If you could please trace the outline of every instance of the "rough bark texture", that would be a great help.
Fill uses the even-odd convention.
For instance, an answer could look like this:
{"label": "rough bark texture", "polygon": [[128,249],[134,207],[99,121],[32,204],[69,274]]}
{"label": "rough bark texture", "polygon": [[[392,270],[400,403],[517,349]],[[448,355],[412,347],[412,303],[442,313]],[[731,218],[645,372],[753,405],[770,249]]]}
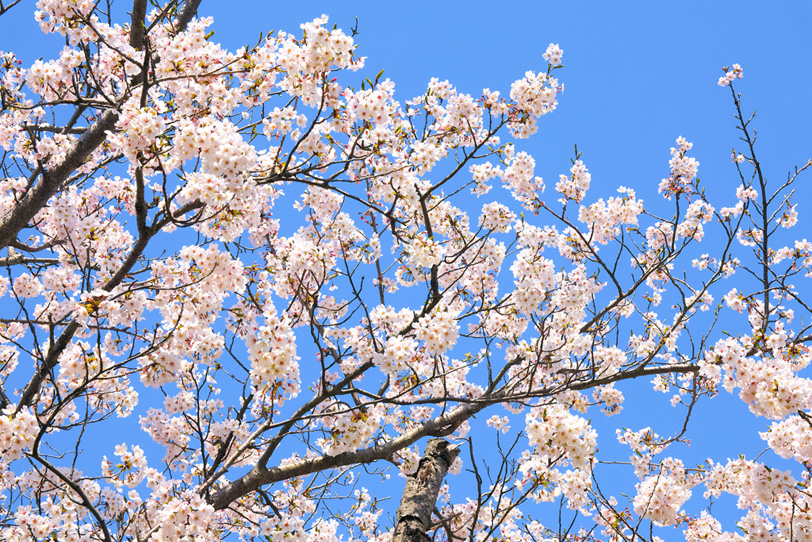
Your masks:
{"label": "rough bark texture", "polygon": [[455,459],[459,452],[457,448],[450,445],[446,440],[437,438],[429,441],[415,474],[408,478],[397,514],[397,519],[392,542],[430,542],[431,538],[426,534],[431,525],[431,515],[435,507],[437,498],[444,478],[451,464]]}

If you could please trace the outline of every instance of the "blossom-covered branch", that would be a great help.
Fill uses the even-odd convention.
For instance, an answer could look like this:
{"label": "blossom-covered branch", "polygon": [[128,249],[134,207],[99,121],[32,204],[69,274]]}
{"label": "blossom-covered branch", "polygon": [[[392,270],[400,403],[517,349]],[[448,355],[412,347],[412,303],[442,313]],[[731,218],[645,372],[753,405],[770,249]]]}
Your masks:
{"label": "blossom-covered branch", "polygon": [[[370,490],[393,471],[426,489],[419,514],[406,513],[408,527],[442,540],[654,540],[667,527],[680,526],[687,540],[808,540],[812,384],[808,377],[811,308],[803,293],[812,262],[810,242],[791,236],[799,217],[792,190],[812,162],[774,185],[757,158],[755,134],[737,91],[743,68],[726,68],[719,84],[730,88],[744,150],[734,152],[728,206],[716,206],[701,186],[691,141],[678,136],[659,184],[660,201],[645,202],[628,186],[609,193],[593,185],[587,158],[579,152],[546,193],[541,164],[521,145],[559,105],[564,51],[550,43],[541,66],[518,75],[506,96],[489,89],[471,95],[440,79],[431,79],[421,94],[403,101],[384,74],[364,79],[353,32],[345,33],[322,16],[301,25],[301,32],[266,34],[255,44],[230,52],[214,41],[200,1],[132,2],[127,19],[115,24],[111,2],[39,0],[36,17],[44,32],[63,35],[65,48],[26,67],[10,52],[0,63],[0,145],[4,150],[0,189],[0,478],[0,538],[7,540],[340,540],[390,542],[394,532],[380,516],[396,511]],[[696,468],[662,452],[688,439],[698,406],[722,389],[737,393],[752,414],[772,420],[762,437],[775,455],[797,462],[797,471],[779,472],[763,458],[712,459]],[[598,434],[623,407],[624,393],[640,379],[671,395],[670,405],[683,409],[675,434],[661,436],[651,428],[617,428],[616,437],[631,455],[618,458],[598,448]],[[689,515],[684,508],[703,486],[706,500],[726,493],[739,498],[741,536],[710,514]],[[622,463],[637,485],[629,497],[602,483],[607,468]],[[526,505],[558,500],[558,523],[534,519]],[[443,484],[447,470],[473,489],[464,503]],[[419,449],[445,445],[443,469],[420,460]]]}

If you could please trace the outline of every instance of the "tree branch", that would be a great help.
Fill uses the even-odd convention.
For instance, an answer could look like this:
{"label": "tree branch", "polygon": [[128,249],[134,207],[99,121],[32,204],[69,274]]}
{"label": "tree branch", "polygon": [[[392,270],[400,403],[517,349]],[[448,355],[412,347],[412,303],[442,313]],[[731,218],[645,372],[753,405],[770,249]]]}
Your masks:
{"label": "tree branch", "polygon": [[[115,109],[108,109],[99,117],[97,121],[80,136],[66,154],[64,160],[52,169],[36,170],[29,179],[29,185],[33,187],[14,207],[12,211],[0,224],[0,248],[8,246],[15,241],[19,233],[61,188],[67,179],[106,139],[109,131],[113,131],[120,115]],[[202,0],[188,0],[179,13],[177,21],[178,30],[182,31],[196,14]],[[142,2],[146,11],[146,0],[134,0],[133,17]],[[41,173],[40,183],[35,183]]]}
{"label": "tree branch", "polygon": [[415,474],[408,478],[397,514],[397,519],[392,542],[430,542],[431,538],[426,533],[431,527],[431,518],[443,480],[450,466],[456,458],[459,452],[459,448],[450,446],[446,440],[437,438],[429,441]]}
{"label": "tree branch", "polygon": [[[38,211],[44,207],[49,199],[59,191],[70,174],[83,164],[93,151],[101,145],[107,137],[107,132],[113,130],[118,119],[118,112],[112,109],[104,112],[98,120],[84,133],[78,138],[61,163],[52,169],[42,171],[41,181],[30,189],[20,201],[16,203],[12,211],[0,224],[0,248],[8,246],[15,241],[20,231],[25,228]],[[29,179],[29,184],[33,186],[40,175],[40,170],[36,170]]]}
{"label": "tree branch", "polygon": [[131,16],[131,25],[130,38],[129,42],[132,47],[138,50],[142,50],[144,46],[144,41],[146,28],[144,22],[146,15],[147,0],[134,0]]}

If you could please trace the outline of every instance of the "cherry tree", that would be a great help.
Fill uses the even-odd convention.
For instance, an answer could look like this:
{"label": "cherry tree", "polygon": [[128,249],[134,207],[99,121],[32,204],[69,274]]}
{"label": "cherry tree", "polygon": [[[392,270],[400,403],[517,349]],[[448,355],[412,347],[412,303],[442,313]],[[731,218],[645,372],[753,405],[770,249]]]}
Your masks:
{"label": "cherry tree", "polygon": [[[400,101],[389,78],[363,78],[353,32],[334,28],[325,16],[303,24],[297,34],[280,32],[261,37],[254,46],[228,52],[214,41],[198,0],[132,1],[127,19],[116,22],[112,4],[87,0],[38,0],[36,16],[43,31],[64,36],[65,48],[27,67],[10,52],[2,53],[0,252],[0,537],[4,540],[271,540],[275,541],[508,540],[517,542],[659,540],[674,534],[690,541],[811,540],[812,498],[807,489],[812,461],[812,382],[806,377],[812,310],[802,294],[812,265],[812,243],[790,235],[799,213],[791,199],[794,184],[810,163],[769,185],[757,155],[752,120],[734,87],[744,72],[738,64],[727,68],[718,85],[730,93],[740,138],[727,200],[711,203],[700,185],[691,142],[679,136],[659,187],[662,200],[647,207],[630,187],[596,194],[586,162],[576,149],[571,168],[546,186],[521,143],[558,104],[563,51],[552,43],[543,54],[546,65],[521,75],[506,96],[486,89],[475,97],[433,78],[422,95]],[[759,419],[772,454],[688,465],[680,456],[697,402],[735,393]],[[659,409],[677,408],[684,420],[681,432],[659,435],[656,428],[617,428],[617,440],[629,449],[621,459],[598,452],[597,439],[623,405],[625,386],[641,379],[668,395]],[[686,503],[705,503],[724,494],[738,498],[739,520],[686,511]],[[603,468],[620,459],[635,491],[628,496],[601,482]],[[771,466],[769,458],[793,461],[789,471]],[[382,499],[400,493],[407,479],[400,507]]]}

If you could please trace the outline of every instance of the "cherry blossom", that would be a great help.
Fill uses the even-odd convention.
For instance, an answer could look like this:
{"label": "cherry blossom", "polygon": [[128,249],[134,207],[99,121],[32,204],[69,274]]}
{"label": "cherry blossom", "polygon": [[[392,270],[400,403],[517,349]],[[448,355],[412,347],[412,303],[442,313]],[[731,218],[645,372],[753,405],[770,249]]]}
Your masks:
{"label": "cherry blossom", "polygon": [[[744,152],[732,151],[732,181],[719,182],[719,200],[699,183],[698,147],[682,135],[662,160],[663,176],[652,202],[630,187],[608,187],[594,162],[577,151],[565,167],[524,145],[564,98],[563,49],[552,43],[504,89],[463,90],[441,77],[430,78],[417,96],[406,97],[387,77],[367,78],[355,32],[336,28],[325,15],[231,52],[214,40],[215,20],[198,15],[198,2],[149,3],[141,0],[108,15],[102,3],[77,0],[38,0],[35,17],[44,32],[60,34],[59,48],[26,66],[12,53],[0,53],[0,145],[5,151],[0,189],[0,299],[0,537],[4,540],[155,540],[392,541],[389,517],[399,518],[389,485],[401,478],[425,483],[426,441],[443,437],[454,450],[426,535],[442,540],[665,540],[675,528],[686,541],[808,540],[812,527],[808,490],[812,457],[812,396],[806,279],[812,272],[812,244],[793,235],[804,216],[792,192],[810,162],[778,185],[766,182],[749,118],[742,113],[742,66],[727,68],[718,85],[730,87]],[[696,466],[684,457],[697,405],[724,394],[746,406],[768,451],[758,457],[711,458]],[[673,434],[659,427],[613,427],[625,452],[603,451],[604,427],[627,414],[633,379],[666,394],[660,408],[678,411],[685,428]],[[534,517],[533,505],[552,502],[575,519],[570,529]],[[707,504],[724,495],[735,497],[741,515],[732,521]],[[603,484],[612,468],[627,475],[626,490]],[[542,176],[565,168],[547,196]]]}

